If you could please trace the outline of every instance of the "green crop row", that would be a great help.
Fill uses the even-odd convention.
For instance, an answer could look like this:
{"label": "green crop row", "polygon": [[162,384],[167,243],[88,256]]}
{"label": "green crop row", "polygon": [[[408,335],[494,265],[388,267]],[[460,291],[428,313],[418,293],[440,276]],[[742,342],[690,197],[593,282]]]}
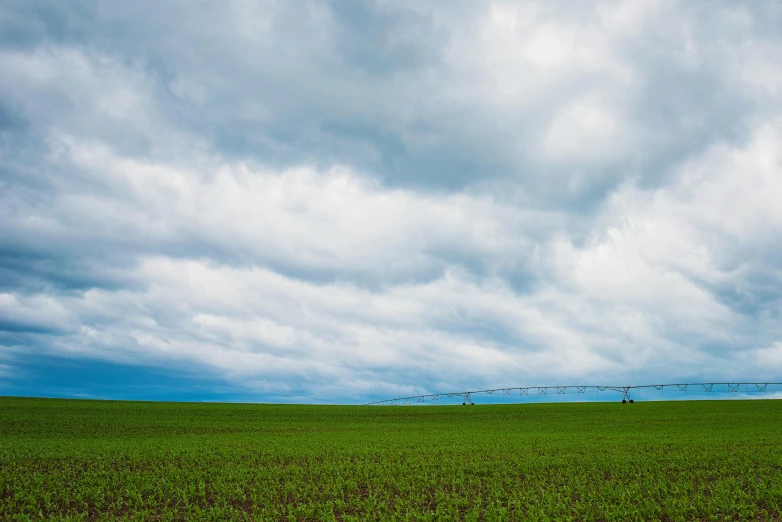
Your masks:
{"label": "green crop row", "polygon": [[782,401],[657,402],[626,405],[615,403],[405,407],[307,406],[106,402],[1,398],[0,403],[0,520],[15,520],[439,520],[782,520]]}

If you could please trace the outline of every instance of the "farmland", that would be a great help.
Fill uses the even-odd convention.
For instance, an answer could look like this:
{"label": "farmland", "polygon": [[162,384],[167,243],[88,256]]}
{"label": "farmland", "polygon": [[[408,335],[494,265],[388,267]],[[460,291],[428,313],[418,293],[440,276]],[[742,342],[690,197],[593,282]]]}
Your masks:
{"label": "farmland", "polygon": [[739,401],[551,404],[406,407],[315,406],[117,402],[0,398],[0,520],[99,520],[104,519],[177,520],[782,520],[782,401]]}

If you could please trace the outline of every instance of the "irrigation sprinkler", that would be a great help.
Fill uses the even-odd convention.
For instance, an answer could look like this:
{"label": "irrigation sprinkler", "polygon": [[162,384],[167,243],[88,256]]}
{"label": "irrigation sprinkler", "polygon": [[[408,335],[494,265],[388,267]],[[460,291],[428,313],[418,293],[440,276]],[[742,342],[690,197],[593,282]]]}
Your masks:
{"label": "irrigation sprinkler", "polygon": [[769,386],[782,386],[781,382],[704,382],[702,383],[686,383],[614,386],[606,385],[584,385],[511,387],[471,391],[438,393],[388,399],[368,403],[368,405],[406,405],[451,398],[460,398],[463,405],[475,405],[473,397],[479,395],[489,395],[514,396],[517,391],[519,396],[536,396],[548,395],[550,390],[552,395],[567,395],[572,394],[583,395],[590,392],[600,393],[609,392],[619,393],[623,404],[634,404],[635,400],[634,395],[646,389],[658,391],[662,393],[669,389],[686,394],[695,390],[700,392],[709,394],[722,392],[731,393],[739,393],[742,389],[746,394],[755,393],[766,394]]}

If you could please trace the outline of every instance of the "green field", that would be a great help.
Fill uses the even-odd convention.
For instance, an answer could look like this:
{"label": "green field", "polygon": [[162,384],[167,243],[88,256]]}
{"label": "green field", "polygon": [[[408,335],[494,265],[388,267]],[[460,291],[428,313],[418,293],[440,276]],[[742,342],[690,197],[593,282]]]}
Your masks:
{"label": "green field", "polygon": [[0,398],[0,520],[98,520],[102,519],[179,520],[782,520],[782,400],[739,401],[501,405],[406,407],[311,406],[118,402]]}

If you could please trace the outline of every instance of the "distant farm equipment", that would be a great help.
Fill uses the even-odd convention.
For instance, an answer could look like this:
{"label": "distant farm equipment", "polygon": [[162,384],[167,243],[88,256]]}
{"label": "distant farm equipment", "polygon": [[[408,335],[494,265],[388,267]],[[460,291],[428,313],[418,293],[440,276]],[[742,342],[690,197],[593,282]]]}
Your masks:
{"label": "distant farm equipment", "polygon": [[451,399],[460,399],[463,405],[475,405],[473,398],[480,395],[495,395],[519,397],[554,395],[572,395],[585,396],[591,393],[597,394],[604,393],[619,393],[623,404],[635,402],[635,397],[643,391],[659,391],[662,395],[667,389],[679,393],[695,392],[704,394],[723,393],[765,394],[770,391],[769,387],[782,386],[782,383],[760,382],[739,382],[735,383],[721,382],[708,382],[704,383],[688,383],[608,386],[586,385],[512,387],[470,391],[427,394],[375,401],[367,405],[409,405]]}

